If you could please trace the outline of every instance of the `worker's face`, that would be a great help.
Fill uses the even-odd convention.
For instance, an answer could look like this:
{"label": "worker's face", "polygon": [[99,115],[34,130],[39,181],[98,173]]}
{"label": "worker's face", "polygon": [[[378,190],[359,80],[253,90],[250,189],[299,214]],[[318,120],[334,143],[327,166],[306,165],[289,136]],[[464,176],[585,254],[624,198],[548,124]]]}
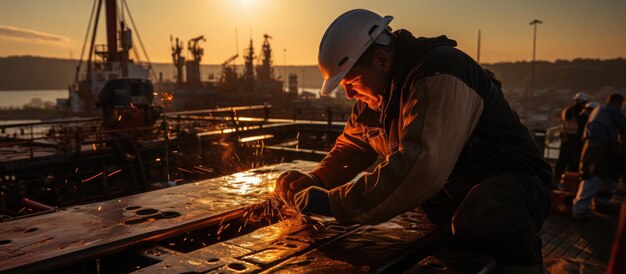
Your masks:
{"label": "worker's face", "polygon": [[343,87],[346,93],[346,98],[359,100],[367,104],[370,109],[379,110],[382,104],[384,94],[389,85],[391,62],[390,55],[384,51],[378,50],[373,54],[371,62],[363,62],[363,64],[356,64],[342,80],[340,83]]}

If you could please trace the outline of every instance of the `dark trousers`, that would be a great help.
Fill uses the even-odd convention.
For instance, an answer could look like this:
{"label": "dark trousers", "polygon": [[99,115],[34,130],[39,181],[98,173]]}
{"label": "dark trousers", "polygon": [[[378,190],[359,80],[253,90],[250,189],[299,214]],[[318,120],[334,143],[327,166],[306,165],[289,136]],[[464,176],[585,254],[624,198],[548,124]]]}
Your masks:
{"label": "dark trousers", "polygon": [[455,206],[445,206],[428,203],[423,206],[426,212],[439,226],[445,218],[451,218],[452,232],[452,237],[449,243],[450,247],[465,251],[490,255],[501,265],[533,265],[542,263],[542,242],[537,234],[541,228],[547,216],[551,203],[550,191],[536,177],[522,173],[500,173],[483,180],[470,189],[462,200]]}
{"label": "dark trousers", "polygon": [[572,171],[576,172],[579,168],[579,163],[583,144],[581,140],[575,138],[580,138],[577,136],[569,136],[563,139],[560,146],[558,159],[555,165],[554,176],[555,183],[559,181],[562,174],[566,171]]}

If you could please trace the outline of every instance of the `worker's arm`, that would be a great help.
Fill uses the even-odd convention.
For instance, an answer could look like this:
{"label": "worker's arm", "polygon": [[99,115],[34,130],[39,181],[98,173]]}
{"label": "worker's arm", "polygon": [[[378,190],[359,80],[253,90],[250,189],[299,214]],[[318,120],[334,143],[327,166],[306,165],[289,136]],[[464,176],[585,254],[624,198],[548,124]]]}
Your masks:
{"label": "worker's arm", "polygon": [[616,108],[611,108],[610,112],[611,114],[611,118],[616,127],[619,129],[622,134],[626,134],[626,118],[619,108],[615,107]]}
{"label": "worker's arm", "polygon": [[339,186],[348,182],[361,172],[371,166],[376,159],[378,155],[367,142],[363,140],[363,127],[356,122],[358,114],[355,109],[350,116],[342,133],[337,139],[334,147],[320,163],[311,173],[319,178],[324,188],[329,189]]}
{"label": "worker's arm", "polygon": [[446,74],[438,74],[420,79],[410,88],[408,98],[401,107],[403,122],[401,133],[401,142],[399,151],[392,153],[371,173],[363,176],[356,181],[331,190],[329,194],[330,206],[333,215],[340,223],[355,223],[374,224],[388,220],[401,213],[414,209],[438,193],[444,186],[464,146],[479,120],[483,107],[483,100],[476,92],[456,77]]}

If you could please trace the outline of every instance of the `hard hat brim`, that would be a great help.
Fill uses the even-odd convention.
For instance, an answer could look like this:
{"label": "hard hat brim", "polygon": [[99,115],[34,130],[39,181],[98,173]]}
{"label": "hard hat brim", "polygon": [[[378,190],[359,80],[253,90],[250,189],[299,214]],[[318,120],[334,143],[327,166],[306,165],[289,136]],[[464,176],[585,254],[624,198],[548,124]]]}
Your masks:
{"label": "hard hat brim", "polygon": [[[352,68],[357,61],[353,59],[347,61],[344,68],[340,71],[334,75],[324,80],[320,93],[321,96],[326,96],[333,92],[339,84],[343,78]],[[384,16],[383,19],[384,25],[381,27],[376,29],[371,35],[377,37],[385,30],[393,19],[393,16]],[[373,43],[375,39],[371,39],[365,46],[359,54],[359,58],[368,47]]]}
{"label": "hard hat brim", "polygon": [[340,72],[325,80],[324,81],[322,87],[320,91],[320,95],[325,96],[326,96],[333,92],[351,68],[353,66],[349,66],[351,67]]}

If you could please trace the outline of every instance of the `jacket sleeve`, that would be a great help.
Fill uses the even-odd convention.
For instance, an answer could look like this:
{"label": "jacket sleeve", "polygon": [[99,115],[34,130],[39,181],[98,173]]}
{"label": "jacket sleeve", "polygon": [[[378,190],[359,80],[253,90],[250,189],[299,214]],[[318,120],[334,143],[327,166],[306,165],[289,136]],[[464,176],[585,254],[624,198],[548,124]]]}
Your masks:
{"label": "jacket sleeve", "polygon": [[618,129],[622,134],[626,134],[626,118],[619,108],[614,108],[614,109],[611,113],[612,118],[613,122]]}
{"label": "jacket sleeve", "polygon": [[311,173],[315,175],[319,178],[326,189],[334,188],[352,180],[358,174],[371,166],[376,159],[378,154],[372,148],[363,138],[363,127],[356,123],[357,112],[353,111],[342,133],[337,139],[333,148],[327,155]]}
{"label": "jacket sleeve", "polygon": [[374,224],[389,220],[399,214],[414,209],[438,193],[444,186],[463,148],[477,124],[483,109],[483,100],[477,93],[456,77],[446,74],[438,74],[417,80],[410,88],[408,97],[401,106],[402,123],[399,150],[391,154],[372,172],[361,177],[355,182],[330,190],[330,204],[333,215],[341,223],[351,223]]}

